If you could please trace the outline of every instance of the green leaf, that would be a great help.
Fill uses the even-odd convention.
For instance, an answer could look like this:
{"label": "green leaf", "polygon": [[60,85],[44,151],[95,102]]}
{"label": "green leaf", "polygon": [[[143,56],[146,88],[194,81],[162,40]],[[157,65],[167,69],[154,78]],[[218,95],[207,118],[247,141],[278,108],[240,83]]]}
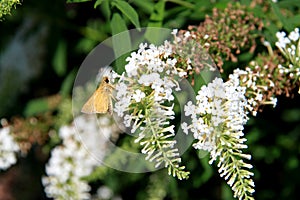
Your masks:
{"label": "green leaf", "polygon": [[95,8],[102,4],[104,0],[96,0],[95,5],[94,3],[94,8]]}
{"label": "green leaf", "polygon": [[97,167],[95,170],[94,169],[92,173],[87,176],[83,177],[83,180],[90,182],[94,182],[100,180],[104,180],[108,173],[108,168],[104,166],[101,166]]}
{"label": "green leaf", "polygon": [[164,17],[165,5],[165,1],[163,0],[161,0],[155,4],[154,8],[150,17],[150,20],[147,26],[148,27],[150,27],[146,30],[145,37],[148,41],[154,44],[156,44],[160,43],[165,39],[162,35],[159,29],[151,29],[151,27],[158,27],[162,27]]}
{"label": "green leaf", "polygon": [[90,0],[68,0],[65,2],[70,3],[79,3],[83,2],[92,1]]}
{"label": "green leaf", "polygon": [[[186,25],[188,18],[192,16],[192,10],[188,10],[183,8],[184,7],[177,7],[173,8],[170,9],[166,10],[165,9],[164,18],[166,19],[170,19],[166,21],[163,26],[165,27],[176,28],[185,26],[185,23]],[[176,18],[173,17],[176,16]],[[200,13],[202,13],[201,11]]]}
{"label": "green leaf", "polygon": [[125,31],[128,31],[127,28],[126,24],[122,17],[118,13],[114,13],[111,22],[111,27],[113,38],[112,37],[114,45],[118,45],[122,50],[125,46],[129,45],[131,46],[129,33],[125,34],[121,34],[121,36],[115,37],[114,36]]}
{"label": "green leaf", "polygon": [[161,1],[158,1],[155,5],[150,17],[150,22],[148,23],[148,27],[162,27],[162,23],[164,18],[165,6],[165,1],[163,0],[159,0]]}
{"label": "green leaf", "polygon": [[194,9],[194,7],[195,5],[187,1],[183,0],[169,0],[167,1],[172,2],[182,6],[183,7],[185,7],[189,9]]}
{"label": "green leaf", "polygon": [[106,19],[110,19],[111,15],[111,10],[109,1],[104,1],[101,5],[101,11],[103,15],[104,15]]}
{"label": "green leaf", "polygon": [[122,17],[118,13],[114,13],[111,21],[112,37],[113,48],[116,60],[115,65],[116,63],[116,67],[115,69],[117,73],[122,72],[125,65],[126,64],[125,59],[128,55],[126,53],[130,52],[132,49],[131,41],[129,33],[127,29],[126,24]]}
{"label": "green leaf", "polygon": [[298,14],[299,15],[295,15],[289,18],[289,22],[295,27],[299,27],[300,25],[300,15]]}
{"label": "green leaf", "polygon": [[[203,157],[202,158],[200,154],[199,156],[200,151],[198,153],[199,161],[200,161],[203,168],[203,171],[199,177],[197,181],[198,186],[199,186],[208,181],[213,175],[213,169],[212,169],[210,164],[208,164],[210,158],[209,157],[208,152],[204,152],[207,154],[205,155],[207,156]],[[205,154],[204,153],[203,150],[202,152],[202,156]]]}
{"label": "green leaf", "polygon": [[140,29],[139,17],[137,13],[133,7],[128,3],[124,1],[120,0],[116,0],[112,2],[112,5],[117,7],[128,19],[132,22],[137,29]]}
{"label": "green leaf", "polygon": [[154,6],[154,2],[150,1],[133,0],[132,0],[131,2],[138,7],[140,8],[138,9],[144,10],[142,11],[148,14],[151,14]]}
{"label": "green leaf", "polygon": [[64,41],[60,41],[58,45],[55,53],[54,56],[52,63],[54,70],[58,76],[62,76],[66,73],[67,65],[67,46],[65,42]]}
{"label": "green leaf", "polygon": [[48,102],[46,98],[41,98],[39,99],[35,99],[30,101],[26,106],[24,112],[24,114],[26,117],[35,115],[36,114],[46,112],[48,109],[49,111],[49,106]]}
{"label": "green leaf", "polygon": [[283,15],[282,14],[280,10],[280,9],[276,3],[270,2],[273,10],[279,21],[281,21],[281,24],[282,22],[284,28],[288,31],[289,31],[289,32],[293,30],[293,28],[288,19]]}
{"label": "green leaf", "polygon": [[75,69],[73,70],[72,70],[64,80],[62,84],[60,89],[60,93],[62,96],[66,96],[69,95],[73,87],[74,82],[77,72]]}
{"label": "green leaf", "polygon": [[277,3],[280,8],[284,8],[293,10],[293,8],[294,10],[296,6],[296,8],[300,8],[299,0],[286,0],[282,1],[278,1]]}

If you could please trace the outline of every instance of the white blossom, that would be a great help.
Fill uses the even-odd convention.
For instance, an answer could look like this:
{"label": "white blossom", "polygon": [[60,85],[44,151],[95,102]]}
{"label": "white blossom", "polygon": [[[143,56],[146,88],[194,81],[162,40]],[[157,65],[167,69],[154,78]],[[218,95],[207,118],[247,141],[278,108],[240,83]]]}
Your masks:
{"label": "white blossom", "polygon": [[[244,95],[245,91],[245,88],[239,86],[239,82],[237,81],[237,77],[232,76],[231,80],[225,83],[219,78],[214,79],[212,83],[210,83],[206,86],[203,86],[196,97],[197,102],[195,106],[192,102],[188,102],[184,109],[186,116],[191,116],[193,123],[188,126],[185,122],[182,127],[186,132],[189,127],[194,136],[197,141],[194,145],[194,148],[206,150],[214,154],[214,150],[216,147],[216,139],[221,135],[220,130],[226,128],[233,132],[242,131],[244,125],[247,121],[247,113],[245,109],[248,104]],[[212,159],[215,159],[215,155],[212,155]],[[222,126],[222,129],[218,128]]]}
{"label": "white blossom", "polygon": [[[102,116],[97,121],[90,115],[81,115],[83,116],[76,117],[73,124],[69,126],[62,126],[59,130],[59,135],[62,140],[62,144],[54,148],[51,153],[51,156],[46,167],[46,172],[47,176],[42,177],[42,182],[45,188],[45,192],[47,196],[56,199],[91,199],[89,192],[91,187],[82,178],[90,174],[96,165],[100,165],[100,160],[104,157],[106,152],[105,148],[105,144],[109,137],[117,131],[116,127],[111,126],[108,118]],[[97,159],[92,155],[97,155]]]}
{"label": "white blossom", "polygon": [[185,107],[185,114],[191,117],[192,124],[182,123],[182,129],[186,132],[190,131],[193,135],[196,141],[192,146],[196,149],[200,149],[209,152],[211,157],[209,164],[212,164],[215,160],[219,169],[220,176],[225,179],[234,192],[234,196],[243,199],[254,192],[254,185],[251,176],[253,176],[253,172],[248,171],[245,169],[251,169],[252,165],[244,162],[243,159],[251,159],[250,155],[242,153],[242,150],[248,147],[243,143],[247,140],[243,137],[244,126],[248,119],[247,114],[248,101],[245,96],[245,88],[239,85],[239,77],[236,73],[229,76],[230,79],[224,83],[222,79],[216,78],[206,86],[202,86],[196,97],[196,105],[189,101]]}
{"label": "white blossom", "polygon": [[187,75],[176,68],[177,59],[171,57],[172,53],[172,47],[169,42],[165,41],[163,45],[159,46],[144,44],[140,44],[139,49],[131,54],[126,60],[128,62],[125,66],[125,71],[115,86],[115,93],[116,101],[114,109],[118,116],[123,117],[124,125],[129,128],[132,134],[137,133],[138,137],[134,141],[143,146],[142,153],[147,154],[146,158],[147,160],[156,162],[155,167],[163,166],[167,167],[176,174],[183,174],[178,176],[179,178],[186,177],[187,173],[178,168],[180,160],[179,158],[178,149],[174,147],[176,141],[171,139],[174,135],[174,126],[170,124],[170,120],[174,119],[175,115],[173,110],[174,100],[173,90],[180,90],[177,78]]}
{"label": "white blossom", "polygon": [[284,32],[278,32],[277,31],[276,36],[278,39],[278,40],[275,44],[276,46],[283,49],[291,42],[289,38],[286,37],[286,33]]}
{"label": "white blossom", "polygon": [[14,140],[14,139],[10,133],[10,127],[3,127],[5,128],[0,128],[0,170],[5,170],[9,168],[9,167],[17,162],[16,153],[20,150],[18,145]]}
{"label": "white blossom", "polygon": [[299,34],[299,28],[295,28],[295,30],[291,32],[290,33],[288,37],[290,40],[294,41],[294,42],[298,40],[300,35]]}

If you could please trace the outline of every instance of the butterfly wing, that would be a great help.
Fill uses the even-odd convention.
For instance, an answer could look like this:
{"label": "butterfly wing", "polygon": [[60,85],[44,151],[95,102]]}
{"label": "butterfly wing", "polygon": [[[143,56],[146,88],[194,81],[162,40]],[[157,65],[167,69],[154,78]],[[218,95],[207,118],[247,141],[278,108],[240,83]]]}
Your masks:
{"label": "butterfly wing", "polygon": [[97,97],[94,103],[95,111],[95,113],[107,113],[109,110],[110,98],[110,94],[109,94],[105,91],[102,90],[102,91],[97,94]]}
{"label": "butterfly wing", "polygon": [[95,101],[96,91],[88,100],[84,105],[82,108],[81,112],[89,114],[95,113],[95,108],[94,103]]}
{"label": "butterfly wing", "polygon": [[111,102],[110,95],[104,88],[100,86],[88,100],[84,105],[82,108],[81,112],[89,114],[98,113],[107,113],[107,112],[111,113],[110,109],[111,105]]}

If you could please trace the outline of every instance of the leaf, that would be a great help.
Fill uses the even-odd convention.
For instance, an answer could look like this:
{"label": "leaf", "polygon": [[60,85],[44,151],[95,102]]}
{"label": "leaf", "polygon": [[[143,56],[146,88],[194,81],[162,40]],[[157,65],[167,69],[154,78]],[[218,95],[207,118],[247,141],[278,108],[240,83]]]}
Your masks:
{"label": "leaf", "polygon": [[[208,164],[209,160],[209,156],[202,157],[200,156],[199,155],[200,150],[198,153],[199,161],[200,161],[203,168],[203,171],[196,181],[195,184],[196,184],[198,188],[199,187],[204,183],[206,182],[212,177],[213,173],[213,168],[212,170],[211,165]],[[207,156],[208,153],[209,152],[205,152]]]}
{"label": "leaf", "polygon": [[165,5],[165,1],[163,0],[159,0],[161,1],[158,1],[155,5],[150,17],[150,22],[148,23],[148,27],[161,27],[162,25],[162,24],[164,17]]}
{"label": "leaf", "polygon": [[288,19],[283,15],[282,14],[277,4],[272,2],[270,2],[271,4],[271,6],[273,10],[279,21],[281,21],[281,24],[282,22],[284,28],[289,32],[293,30],[293,28]]}
{"label": "leaf", "polygon": [[77,72],[75,69],[73,70],[72,70],[64,80],[61,86],[60,90],[60,94],[63,96],[67,96],[71,91],[73,87],[74,82]]}
{"label": "leaf", "polygon": [[299,8],[300,8],[299,0],[287,0],[283,1],[278,1],[277,3],[280,8],[284,8],[293,10],[294,9],[296,8],[294,7]]}
{"label": "leaf", "polygon": [[154,8],[150,17],[150,20],[147,26],[148,27],[145,34],[145,38],[151,43],[159,45],[158,44],[165,40],[164,36],[163,38],[160,29],[154,29],[150,27],[162,27],[164,17],[165,1],[163,0],[161,0],[155,4]]}
{"label": "leaf", "polygon": [[189,9],[194,9],[194,7],[195,5],[187,1],[181,0],[169,0],[169,1],[177,4],[183,6],[181,7],[185,7]]}
{"label": "leaf", "polygon": [[32,100],[28,103],[27,104],[24,111],[24,114],[26,117],[35,115],[36,114],[45,112],[49,109],[49,105],[47,99],[45,98],[39,98],[41,99],[36,99]]}
{"label": "leaf", "polygon": [[60,41],[58,45],[55,53],[54,56],[52,63],[54,70],[58,76],[62,76],[66,73],[67,65],[67,46],[65,42],[64,41]]}
{"label": "leaf", "polygon": [[289,18],[289,22],[295,27],[299,27],[300,25],[300,15],[298,14],[299,15],[295,15]]}
{"label": "leaf", "polygon": [[[124,53],[125,53],[123,49],[129,49],[126,47],[131,46],[129,33],[126,34],[125,32],[124,34],[121,32],[127,31],[127,27],[125,22],[122,17],[118,13],[114,13],[111,21],[111,25],[112,33],[113,37],[112,38],[114,47],[118,47],[118,49],[113,49],[118,52],[121,52],[117,54],[117,56],[121,55]],[[122,34],[119,34],[120,33]],[[120,35],[117,35],[118,34]]]}
{"label": "leaf", "polygon": [[96,0],[95,5],[94,3],[94,8],[95,8],[102,4],[104,0]]}
{"label": "leaf", "polygon": [[130,36],[126,26],[126,24],[122,17],[118,13],[114,13],[111,21],[112,37],[113,48],[116,60],[116,72],[122,72],[125,65],[126,64],[125,59],[128,55],[125,54],[129,52],[132,50],[132,49]]}
{"label": "leaf", "polygon": [[79,3],[83,2],[92,1],[90,0],[68,0],[65,2],[70,3]]}
{"label": "leaf", "polygon": [[101,11],[103,15],[104,15],[106,19],[110,19],[111,15],[111,10],[109,1],[104,1],[101,5]]}
{"label": "leaf", "polygon": [[132,22],[137,29],[140,29],[139,17],[137,13],[133,7],[128,3],[124,1],[118,0],[116,0],[112,2],[112,5],[117,7],[128,19]]}
{"label": "leaf", "polygon": [[142,11],[150,15],[152,12],[154,6],[154,2],[150,1],[133,0],[132,0],[133,5],[134,4],[138,7],[139,7],[140,10],[144,10]]}

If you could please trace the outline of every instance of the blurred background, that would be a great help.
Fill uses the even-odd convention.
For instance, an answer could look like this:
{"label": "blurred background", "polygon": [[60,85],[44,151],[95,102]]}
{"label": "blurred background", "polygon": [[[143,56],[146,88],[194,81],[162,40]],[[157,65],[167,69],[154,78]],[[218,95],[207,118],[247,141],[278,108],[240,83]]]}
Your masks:
{"label": "blurred background", "polygon": [[[94,8],[95,1],[90,1],[78,3],[68,3],[64,0],[47,0],[41,1],[25,0],[0,22],[0,117],[2,126],[9,124],[13,126],[15,135],[22,146],[17,164],[5,171],[0,171],[0,200],[13,199],[47,199],[40,179],[45,173],[45,165],[48,161],[51,149],[60,142],[57,133],[59,126],[72,122],[71,102],[72,90],[77,71],[88,53],[98,44],[118,31],[112,29],[119,26],[111,21],[112,13],[120,12],[115,8],[109,7],[109,2]],[[250,119],[245,129],[248,147],[247,152],[252,155],[251,163],[254,167],[255,199],[297,199],[300,186],[300,97],[296,88],[290,97],[279,96],[276,108],[265,106],[262,112]],[[89,182],[93,193],[99,185],[106,185],[116,194],[123,199],[146,199],[147,193],[160,191],[152,185],[165,186],[165,199],[233,199],[231,190],[224,180],[220,178],[216,166],[208,164],[209,157],[201,159],[191,148],[183,156],[183,162],[191,172],[190,179],[181,181],[167,175],[166,171],[162,170],[153,173],[137,174],[131,174],[110,169],[106,171],[106,175],[90,178]],[[147,1],[131,0],[129,2],[139,15],[139,22],[141,27],[156,26],[173,29],[186,29],[190,25],[198,25],[204,20],[206,15],[212,15],[213,8],[225,8],[230,1],[222,0],[179,1],[175,0],[164,1],[163,16],[159,13],[155,16],[152,12],[156,1]],[[249,7],[255,3],[253,11],[257,17],[261,17],[266,26],[262,33],[269,42],[274,44],[276,40],[275,33],[280,30],[291,30],[300,25],[299,5],[297,0],[291,0],[279,1],[275,7],[270,6],[270,2],[244,0],[239,2]],[[224,70],[230,74],[230,64],[243,68],[247,62],[260,52],[253,52],[241,62],[233,64],[226,60]],[[127,30],[136,27],[130,20],[125,19]],[[284,24],[293,24],[289,28]],[[279,18],[279,12],[284,14]],[[262,12],[267,5],[267,10]],[[290,18],[294,20],[288,23]],[[149,187],[151,180],[153,184]]]}

